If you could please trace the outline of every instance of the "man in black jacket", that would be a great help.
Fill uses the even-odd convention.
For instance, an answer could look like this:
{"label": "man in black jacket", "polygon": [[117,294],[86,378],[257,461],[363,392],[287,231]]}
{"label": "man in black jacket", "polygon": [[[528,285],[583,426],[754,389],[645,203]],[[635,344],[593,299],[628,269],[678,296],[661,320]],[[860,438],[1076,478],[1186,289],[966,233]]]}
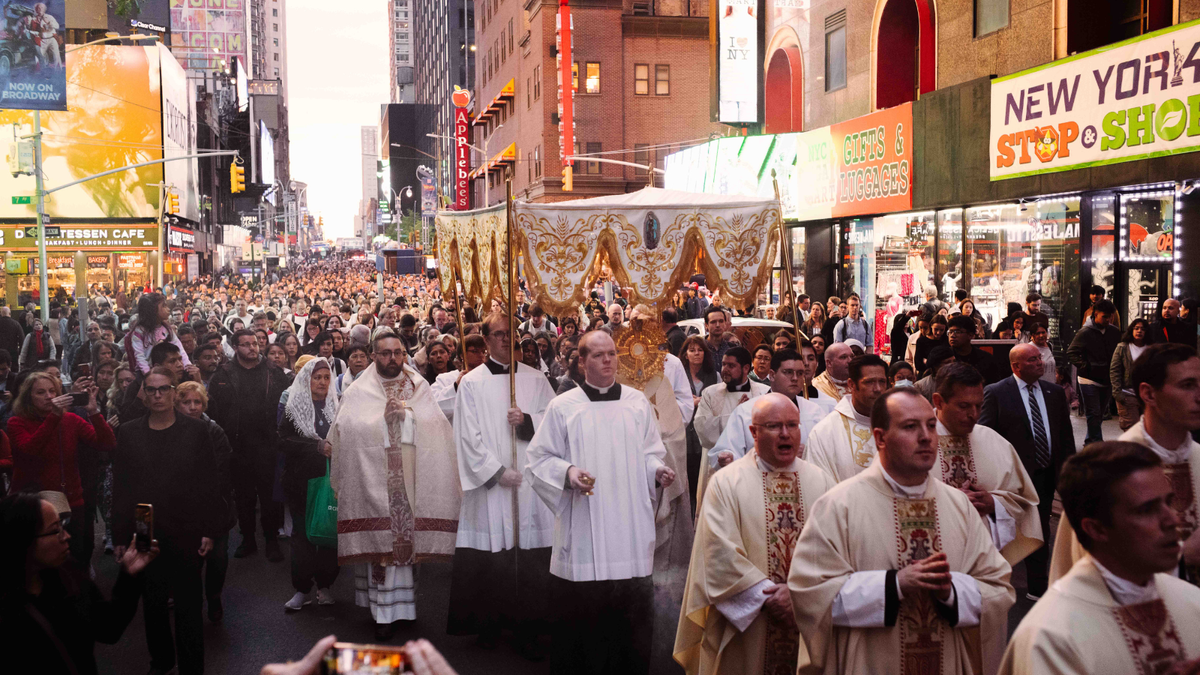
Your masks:
{"label": "man in black jacket", "polygon": [[[1039,496],[1038,508],[1044,540],[1049,539],[1051,510],[1059,472],[1063,464],[1076,450],[1066,397],[1062,387],[1040,379],[1046,369],[1037,346],[1030,344],[1018,344],[1009,353],[1012,375],[984,389],[984,404],[977,422],[994,430],[1006,439],[1016,450]],[[1045,545],[1025,558],[1029,593],[1036,599],[1046,591],[1048,580],[1049,550]]]}
{"label": "man in black jacket", "polygon": [[664,330],[670,354],[678,356],[681,347],[686,338],[684,331],[678,326],[679,316],[679,311],[673,307],[667,307],[662,312],[662,329]]}
{"label": "man in black jacket", "polygon": [[[121,559],[134,533],[136,504],[153,505],[153,537],[158,540],[161,556],[147,567],[143,604],[152,671],[166,673],[177,665],[180,675],[202,674],[204,655],[200,564],[225,526],[220,474],[212,438],[203,422],[175,413],[175,393],[170,373],[158,366],[147,375],[143,385],[150,414],[120,426],[113,468],[113,529],[116,559]],[[174,599],[174,633],[173,640],[168,599]]]}
{"label": "man in black jacket", "polygon": [[983,375],[985,382],[990,385],[1003,379],[1004,373],[996,362],[993,354],[984,351],[972,345],[972,340],[975,335],[976,323],[974,318],[960,314],[954,316],[948,321],[947,332],[948,344],[957,362],[966,363],[973,366]]}
{"label": "man in black jacket", "polygon": [[22,325],[11,317],[11,309],[5,306],[0,308],[0,348],[8,351],[10,355],[19,355],[25,335]]}
{"label": "man in black jacket", "polygon": [[234,359],[217,370],[209,384],[209,415],[227,434],[232,449],[231,470],[238,512],[238,520],[243,539],[234,554],[237,559],[257,552],[255,533],[255,512],[257,504],[265,539],[267,560],[280,563],[283,558],[277,539],[283,519],[282,504],[272,500],[277,457],[278,428],[276,423],[279,399],[289,383],[282,370],[259,357],[258,342],[253,332],[244,329],[236,332],[232,339],[236,352]]}
{"label": "man in black jacket", "polygon": [[1076,334],[1067,350],[1068,361],[1076,367],[1081,397],[1085,407],[1087,419],[1087,434],[1084,444],[1103,441],[1101,425],[1111,401],[1110,367],[1113,354],[1121,338],[1121,331],[1111,324],[1117,310],[1111,301],[1101,299],[1093,306],[1092,323],[1081,328]]}
{"label": "man in black jacket", "polygon": [[1197,336],[1196,323],[1189,321],[1185,321],[1180,318],[1181,302],[1173,298],[1168,298],[1163,303],[1161,308],[1160,319],[1151,324],[1148,333],[1148,338],[1151,343],[1170,343],[1183,344],[1196,348],[1197,344]]}

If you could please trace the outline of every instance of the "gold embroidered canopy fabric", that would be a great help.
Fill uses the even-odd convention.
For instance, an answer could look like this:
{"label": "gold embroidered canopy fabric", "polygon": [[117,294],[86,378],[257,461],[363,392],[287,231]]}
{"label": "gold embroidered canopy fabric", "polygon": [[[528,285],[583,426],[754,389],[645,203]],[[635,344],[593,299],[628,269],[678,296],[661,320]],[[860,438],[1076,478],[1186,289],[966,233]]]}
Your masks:
{"label": "gold embroidered canopy fabric", "polygon": [[710,289],[720,289],[727,304],[742,306],[753,304],[769,279],[779,239],[780,212],[777,201],[691,193],[646,188],[635,193],[558,203],[538,204],[518,201],[515,205],[518,248],[525,261],[523,273],[537,303],[555,315],[573,310],[588,299],[588,278],[601,248],[606,251],[614,274],[630,302],[666,307],[679,287],[692,276],[698,252],[705,252],[700,264]]}
{"label": "gold embroidered canopy fabric", "polygon": [[451,295],[453,286],[452,269],[456,269],[465,295],[488,305],[493,298],[507,303],[507,246],[506,211],[503,203],[492,207],[463,212],[443,211],[437,214],[435,222],[439,259],[439,281],[443,295]]}

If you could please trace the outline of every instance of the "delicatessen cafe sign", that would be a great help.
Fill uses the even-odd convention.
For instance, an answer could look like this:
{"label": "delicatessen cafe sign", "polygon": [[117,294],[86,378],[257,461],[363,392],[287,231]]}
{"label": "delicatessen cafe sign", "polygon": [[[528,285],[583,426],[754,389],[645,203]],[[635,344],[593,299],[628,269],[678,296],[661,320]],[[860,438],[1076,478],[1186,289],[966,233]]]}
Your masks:
{"label": "delicatessen cafe sign", "polygon": [[[51,225],[59,229],[59,236],[47,236],[46,243],[49,249],[62,248],[79,249],[84,248],[144,248],[157,249],[159,244],[159,228],[154,226],[106,227],[63,226]],[[36,226],[20,225],[2,225],[0,229],[0,247],[7,249],[37,249]]]}
{"label": "delicatessen cafe sign", "polygon": [[1194,21],[991,82],[990,179],[996,180],[1117,163],[1200,150],[1200,22]]}

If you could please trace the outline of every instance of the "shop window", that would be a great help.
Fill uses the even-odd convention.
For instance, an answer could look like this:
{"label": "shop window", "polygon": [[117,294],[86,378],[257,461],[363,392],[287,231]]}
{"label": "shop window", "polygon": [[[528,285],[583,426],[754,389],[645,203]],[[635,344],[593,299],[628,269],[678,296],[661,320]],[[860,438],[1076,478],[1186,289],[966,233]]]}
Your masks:
{"label": "shop window", "polygon": [[963,270],[963,252],[962,209],[941,210],[938,215],[938,241],[936,277],[941,282],[941,293],[939,297],[944,303],[951,303],[957,290],[964,287]]}
{"label": "shop window", "polygon": [[634,81],[635,86],[634,95],[649,95],[649,64],[635,64]]}
{"label": "shop window", "polygon": [[1067,49],[1069,54],[1080,53],[1174,25],[1174,0],[1067,0]]}
{"label": "shop window", "polygon": [[873,328],[875,353],[888,354],[888,338],[894,317],[919,306],[923,301],[924,289],[932,286],[934,269],[934,234],[935,218],[933,212],[891,215],[846,221],[843,230],[843,249],[841,298],[856,292],[862,301],[864,317]]}
{"label": "shop window", "polygon": [[826,19],[825,45],[825,91],[830,92],[845,88],[847,80],[846,41],[846,16],[845,9]]}
{"label": "shop window", "polygon": [[1009,0],[975,0],[974,9],[975,37],[980,37],[996,31],[1007,26],[1009,22]]}
{"label": "shop window", "polygon": [[965,209],[971,270],[970,293],[977,309],[984,315],[989,330],[993,330],[1009,313],[1009,303],[1015,303],[1016,310],[1023,308],[1028,293],[1036,292],[1043,296],[1042,309],[1049,317],[1049,334],[1065,343],[1074,335],[1074,318],[1078,314],[1080,199],[1076,196]]}
{"label": "shop window", "polygon": [[655,96],[666,96],[670,94],[670,65],[666,64],[657,64],[655,67]]}
{"label": "shop window", "polygon": [[1118,280],[1118,290],[1123,284],[1126,306],[1121,308],[1123,320],[1128,321],[1140,317],[1152,321],[1158,318],[1160,304],[1163,299],[1179,295],[1174,276],[1179,270],[1175,254],[1176,219],[1174,190],[1160,190],[1121,195],[1119,205],[1120,260],[1130,264],[1125,267],[1126,278]]}
{"label": "shop window", "polygon": [[[1092,197],[1091,208],[1091,267],[1092,285],[1099,286],[1104,289],[1106,298],[1113,299],[1115,287],[1116,235],[1116,199],[1111,193]],[[1128,316],[1123,310],[1122,317]]]}

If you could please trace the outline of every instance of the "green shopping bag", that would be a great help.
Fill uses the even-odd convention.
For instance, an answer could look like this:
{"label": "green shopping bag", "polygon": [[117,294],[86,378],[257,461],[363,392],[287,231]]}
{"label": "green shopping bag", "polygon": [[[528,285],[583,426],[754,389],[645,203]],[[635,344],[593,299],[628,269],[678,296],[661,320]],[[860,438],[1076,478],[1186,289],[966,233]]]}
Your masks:
{"label": "green shopping bag", "polygon": [[338,513],[337,500],[330,483],[330,463],[328,459],[326,475],[308,480],[305,522],[307,539],[315,546],[337,549],[337,533]]}

